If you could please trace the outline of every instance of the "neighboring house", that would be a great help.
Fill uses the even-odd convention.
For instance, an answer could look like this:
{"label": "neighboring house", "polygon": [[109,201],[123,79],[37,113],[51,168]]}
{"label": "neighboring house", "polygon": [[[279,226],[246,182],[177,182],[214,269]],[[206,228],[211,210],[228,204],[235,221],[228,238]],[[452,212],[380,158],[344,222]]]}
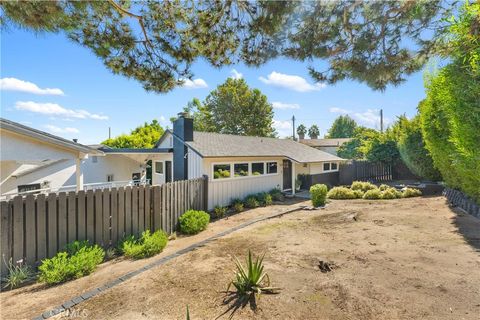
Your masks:
{"label": "neighboring house", "polygon": [[[19,194],[26,194],[40,190],[47,192],[60,191],[71,191],[130,185],[142,183],[146,183],[146,168],[148,160],[160,160],[165,158],[172,159],[171,149],[112,149],[101,145],[87,146],[38,130],[25,126],[15,122],[0,118],[0,169],[1,173],[0,196],[3,199]],[[152,176],[155,184],[163,183],[162,175],[156,173]],[[159,170],[158,166],[152,171]]]}
{"label": "neighboring house", "polygon": [[299,142],[306,145],[329,153],[335,155],[337,155],[338,148],[345,143],[350,141],[353,138],[335,138],[333,139],[300,139]]}
{"label": "neighboring house", "polygon": [[345,160],[338,157],[291,140],[285,139],[231,135],[193,131],[193,119],[189,118],[184,114],[180,114],[173,126],[173,131],[167,130],[156,145],[157,148],[173,148],[173,180],[189,179],[207,176],[209,180],[208,191],[208,206],[210,210],[217,205],[228,205],[233,198],[242,198],[250,194],[267,191],[277,188],[295,193],[295,185],[298,175],[314,177],[316,183],[332,181],[332,176],[338,180],[339,163]]}

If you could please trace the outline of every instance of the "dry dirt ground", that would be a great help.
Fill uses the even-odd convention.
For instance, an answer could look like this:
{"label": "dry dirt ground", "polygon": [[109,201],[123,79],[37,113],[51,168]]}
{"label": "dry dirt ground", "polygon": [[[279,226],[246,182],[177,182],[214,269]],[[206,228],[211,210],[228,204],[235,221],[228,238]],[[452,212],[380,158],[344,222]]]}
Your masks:
{"label": "dry dirt ground", "polygon": [[[185,319],[185,308],[189,306],[191,319],[227,318],[232,315],[235,300],[227,304],[225,290],[233,275],[233,255],[244,258],[248,249],[258,254],[265,252],[265,265],[273,285],[283,288],[277,295],[262,295],[256,304],[248,304],[233,313],[236,319],[480,319],[480,220],[453,210],[447,206],[443,197],[433,197],[378,201],[353,200],[330,202],[324,210],[304,210],[255,224],[226,236],[131,279],[77,306],[72,314],[95,319]],[[47,289],[35,285],[1,294],[3,318],[29,317],[40,313],[83,291],[88,290],[90,286],[146,262],[115,261],[104,265],[91,276],[59,286]],[[173,241],[166,250],[168,254],[195,241],[219,232],[228,224],[232,226],[255,216],[272,214],[274,207],[254,210],[211,225],[205,234]],[[320,260],[332,266],[331,272],[322,272],[319,267]]]}

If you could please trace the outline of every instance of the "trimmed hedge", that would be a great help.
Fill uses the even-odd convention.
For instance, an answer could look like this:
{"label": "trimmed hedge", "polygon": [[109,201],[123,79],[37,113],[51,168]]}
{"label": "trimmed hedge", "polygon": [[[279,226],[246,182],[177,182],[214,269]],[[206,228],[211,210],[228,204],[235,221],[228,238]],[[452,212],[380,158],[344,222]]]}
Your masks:
{"label": "trimmed hedge", "polygon": [[180,232],[187,234],[196,234],[206,229],[210,221],[210,215],[204,211],[188,210],[184,214],[180,216],[179,220]]}
{"label": "trimmed hedge", "polygon": [[351,189],[354,190],[360,190],[363,192],[365,192],[369,190],[376,189],[377,187],[377,186],[369,182],[358,181],[354,181],[351,185]]}
{"label": "trimmed hedge", "polygon": [[327,196],[328,198],[333,199],[355,199],[360,198],[364,195],[363,194],[361,190],[353,190],[349,188],[345,187],[335,187],[328,191]]}
{"label": "trimmed hedge", "polygon": [[317,184],[310,187],[310,191],[312,203],[314,207],[319,207],[325,205],[327,196],[328,187],[324,184]]}

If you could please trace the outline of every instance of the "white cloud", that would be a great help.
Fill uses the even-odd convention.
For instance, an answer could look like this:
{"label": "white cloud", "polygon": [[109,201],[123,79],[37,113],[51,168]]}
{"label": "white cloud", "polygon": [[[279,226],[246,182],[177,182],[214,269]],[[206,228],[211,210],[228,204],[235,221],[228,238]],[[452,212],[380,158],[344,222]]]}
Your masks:
{"label": "white cloud", "polygon": [[183,87],[187,89],[192,89],[207,88],[208,86],[204,79],[199,78],[197,79],[192,80],[188,79],[181,79],[183,82],[182,88]]}
{"label": "white cloud", "polygon": [[349,112],[348,110],[340,108],[334,107],[333,107],[328,110],[332,113],[348,114]]}
{"label": "white cloud", "polygon": [[49,129],[47,130],[53,133],[77,133],[81,132],[77,129],[72,127],[65,127],[63,128],[52,125],[45,125],[45,128]]}
{"label": "white cloud", "polygon": [[234,79],[241,79],[243,78],[243,74],[239,72],[235,69],[232,69],[230,73],[231,75],[230,77]]}
{"label": "white cloud", "polygon": [[42,89],[35,84],[31,82],[21,80],[14,78],[2,78],[0,81],[0,90],[16,91],[25,92],[40,95],[64,95],[63,90],[56,88],[46,88]]}
{"label": "white cloud", "polygon": [[292,135],[292,125],[291,121],[286,120],[288,121],[276,120],[274,118],[273,122],[273,126],[276,130],[280,137],[287,137]]}
{"label": "white cloud", "polygon": [[[369,127],[378,129],[380,126],[380,109],[368,109],[363,112],[357,112],[335,107],[333,107],[328,110],[333,113],[347,114],[355,120],[360,124]],[[391,119],[384,116],[383,123],[384,121],[384,127],[387,127],[391,123]]]}
{"label": "white cloud", "polygon": [[272,104],[273,108],[280,109],[300,109],[300,105],[295,103],[293,104],[284,103],[280,102],[272,102]]}
{"label": "white cloud", "polygon": [[22,110],[46,115],[57,116],[67,118],[89,119],[102,120],[108,120],[108,116],[103,115],[99,114],[94,114],[82,109],[74,110],[65,108],[57,104],[53,103],[39,103],[31,101],[17,101],[14,107],[18,110]]}
{"label": "white cloud", "polygon": [[276,72],[272,72],[266,78],[262,77],[259,77],[259,80],[267,84],[302,92],[316,91],[321,89],[325,87],[326,85],[322,83],[318,83],[312,84],[308,82],[305,78],[299,76],[293,75],[289,75]]}

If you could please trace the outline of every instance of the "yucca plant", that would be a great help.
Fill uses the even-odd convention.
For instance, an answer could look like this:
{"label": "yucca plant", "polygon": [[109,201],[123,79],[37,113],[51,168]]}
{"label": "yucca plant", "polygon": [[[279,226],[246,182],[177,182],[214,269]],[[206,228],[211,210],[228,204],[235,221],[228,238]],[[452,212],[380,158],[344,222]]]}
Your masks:
{"label": "yucca plant", "polygon": [[236,266],[235,279],[230,282],[227,288],[227,293],[232,285],[236,288],[239,299],[245,300],[250,299],[253,295],[257,294],[258,296],[262,293],[276,293],[280,288],[270,286],[270,280],[268,274],[264,270],[263,260],[264,258],[264,254],[259,258],[258,256],[254,262],[250,249],[248,252],[248,257],[246,261],[246,267],[244,267],[237,257],[234,257],[234,261]]}

